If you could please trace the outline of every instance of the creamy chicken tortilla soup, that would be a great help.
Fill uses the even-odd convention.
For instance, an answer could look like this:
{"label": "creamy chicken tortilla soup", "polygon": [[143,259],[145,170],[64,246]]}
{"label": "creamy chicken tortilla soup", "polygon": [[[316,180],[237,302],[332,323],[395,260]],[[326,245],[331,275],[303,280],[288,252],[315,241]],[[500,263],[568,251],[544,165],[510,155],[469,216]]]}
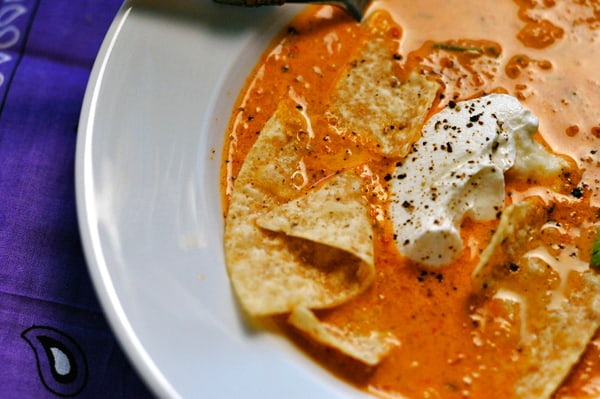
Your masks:
{"label": "creamy chicken tortilla soup", "polygon": [[379,398],[600,398],[600,88],[600,2],[589,0],[417,1],[375,0],[362,24],[332,6],[312,6],[295,18],[262,56],[239,97],[227,133],[222,174],[227,269],[242,312],[252,318],[272,318],[284,333],[331,372]]}

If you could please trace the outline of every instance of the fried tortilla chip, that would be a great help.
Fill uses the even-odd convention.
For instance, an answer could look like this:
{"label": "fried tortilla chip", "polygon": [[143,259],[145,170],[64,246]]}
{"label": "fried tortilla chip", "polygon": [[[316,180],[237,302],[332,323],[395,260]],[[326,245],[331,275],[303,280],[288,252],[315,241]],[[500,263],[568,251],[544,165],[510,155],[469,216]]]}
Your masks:
{"label": "fried tortilla chip", "polygon": [[355,173],[346,171],[332,178],[319,189],[310,191],[296,199],[275,208],[266,214],[257,218],[257,224],[264,229],[284,233],[288,236],[297,237],[327,245],[348,252],[361,259],[366,267],[360,274],[364,274],[364,279],[369,283],[374,273],[373,265],[374,259],[372,238],[371,234],[372,228],[366,212],[367,205],[361,190],[362,181]]}
{"label": "fried tortilla chip", "polygon": [[407,155],[412,144],[420,137],[422,125],[435,98],[439,85],[415,73],[411,74],[407,82],[401,82],[394,72],[394,54],[390,51],[383,35],[387,34],[387,30],[380,27],[377,20],[371,20],[366,23],[371,25],[371,30],[383,30],[379,34],[364,43],[337,83],[328,112],[329,120],[340,131],[354,132],[375,142],[384,155],[402,157]]}
{"label": "fried tortilla chip", "polygon": [[472,280],[475,291],[485,289],[494,290],[493,285],[503,280],[510,272],[509,266],[512,260],[524,254],[529,240],[546,220],[546,214],[541,200],[527,200],[507,207],[504,211],[497,229],[490,242],[482,254],[480,259],[472,274]]}
{"label": "fried tortilla chip", "polygon": [[527,362],[527,372],[518,382],[516,388],[516,398],[531,399],[550,398],[558,388],[578,361],[600,325],[600,277],[595,271],[587,271],[583,273],[571,272],[563,289],[564,301],[560,308],[550,309],[545,313],[533,316],[536,320],[534,325],[525,327],[533,334],[530,343],[526,348]]}
{"label": "fried tortilla chip", "polygon": [[[515,398],[530,399],[549,398],[561,384],[581,356],[600,325],[600,275],[576,257],[576,248],[564,246],[557,251],[546,248],[538,239],[541,225],[545,220],[545,212],[538,202],[528,200],[506,208],[498,228],[472,276],[474,285],[480,296],[479,314],[495,314],[490,323],[504,323],[502,330],[515,337],[514,362],[511,367],[518,375],[515,391]],[[503,317],[497,316],[499,303],[505,313]],[[479,327],[481,334],[485,334],[486,324],[482,323]]]}
{"label": "fried tortilla chip", "polygon": [[[302,117],[292,104],[283,103],[267,123],[255,144],[248,154],[234,185],[225,225],[225,252],[227,268],[236,294],[245,310],[251,315],[257,316],[287,313],[299,306],[310,308],[326,308],[341,304],[364,290],[372,281],[374,274],[372,239],[373,232],[367,215],[367,204],[360,194],[361,178],[350,171],[339,174],[312,192],[301,194],[292,178],[302,160],[298,133],[303,127]],[[271,231],[259,226],[258,219],[261,225],[277,231]]]}
{"label": "fried tortilla chip", "polygon": [[312,311],[304,307],[298,307],[293,310],[288,319],[290,323],[316,341],[320,343],[334,348],[347,355],[368,365],[377,365],[392,349],[400,344],[398,340],[391,334],[374,331],[365,336],[356,334],[350,331],[344,330],[330,324],[321,322]]}

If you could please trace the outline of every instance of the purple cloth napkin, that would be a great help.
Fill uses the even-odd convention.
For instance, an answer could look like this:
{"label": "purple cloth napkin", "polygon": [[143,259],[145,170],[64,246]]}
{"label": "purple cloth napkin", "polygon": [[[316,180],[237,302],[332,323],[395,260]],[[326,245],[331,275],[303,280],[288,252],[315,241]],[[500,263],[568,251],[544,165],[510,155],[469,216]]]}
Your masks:
{"label": "purple cloth napkin", "polygon": [[94,59],[104,36],[120,5],[121,0],[0,0],[0,398],[45,398],[68,397],[97,398],[150,398],[151,394],[126,359],[104,317],[91,284],[82,252],[76,217],[74,190],[74,162],[78,120],[84,92]]}

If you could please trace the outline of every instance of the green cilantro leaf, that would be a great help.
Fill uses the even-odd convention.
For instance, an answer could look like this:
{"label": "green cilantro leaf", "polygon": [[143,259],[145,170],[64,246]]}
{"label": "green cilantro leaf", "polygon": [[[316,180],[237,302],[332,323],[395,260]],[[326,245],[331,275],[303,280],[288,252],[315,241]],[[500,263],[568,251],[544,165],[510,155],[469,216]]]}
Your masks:
{"label": "green cilantro leaf", "polygon": [[600,228],[598,228],[596,232],[596,236],[592,247],[592,254],[590,264],[591,266],[596,268],[600,268]]}
{"label": "green cilantro leaf", "polygon": [[481,48],[475,47],[466,47],[458,45],[443,43],[433,43],[432,46],[433,49],[437,49],[454,52],[461,52],[478,53],[482,53],[485,51]]}

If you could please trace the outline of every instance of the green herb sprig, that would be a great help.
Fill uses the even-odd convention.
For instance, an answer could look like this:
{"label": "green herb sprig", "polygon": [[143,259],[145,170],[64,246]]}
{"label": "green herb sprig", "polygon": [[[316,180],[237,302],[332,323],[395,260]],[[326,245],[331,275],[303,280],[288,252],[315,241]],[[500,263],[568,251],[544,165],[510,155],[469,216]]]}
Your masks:
{"label": "green herb sprig", "polygon": [[598,228],[596,232],[596,236],[594,242],[593,242],[591,258],[590,265],[596,269],[600,269],[600,228]]}
{"label": "green herb sprig", "polygon": [[440,43],[434,43],[432,46],[433,49],[439,49],[447,51],[458,52],[484,53],[483,52],[485,51],[481,48],[475,47],[466,47],[452,44]]}

